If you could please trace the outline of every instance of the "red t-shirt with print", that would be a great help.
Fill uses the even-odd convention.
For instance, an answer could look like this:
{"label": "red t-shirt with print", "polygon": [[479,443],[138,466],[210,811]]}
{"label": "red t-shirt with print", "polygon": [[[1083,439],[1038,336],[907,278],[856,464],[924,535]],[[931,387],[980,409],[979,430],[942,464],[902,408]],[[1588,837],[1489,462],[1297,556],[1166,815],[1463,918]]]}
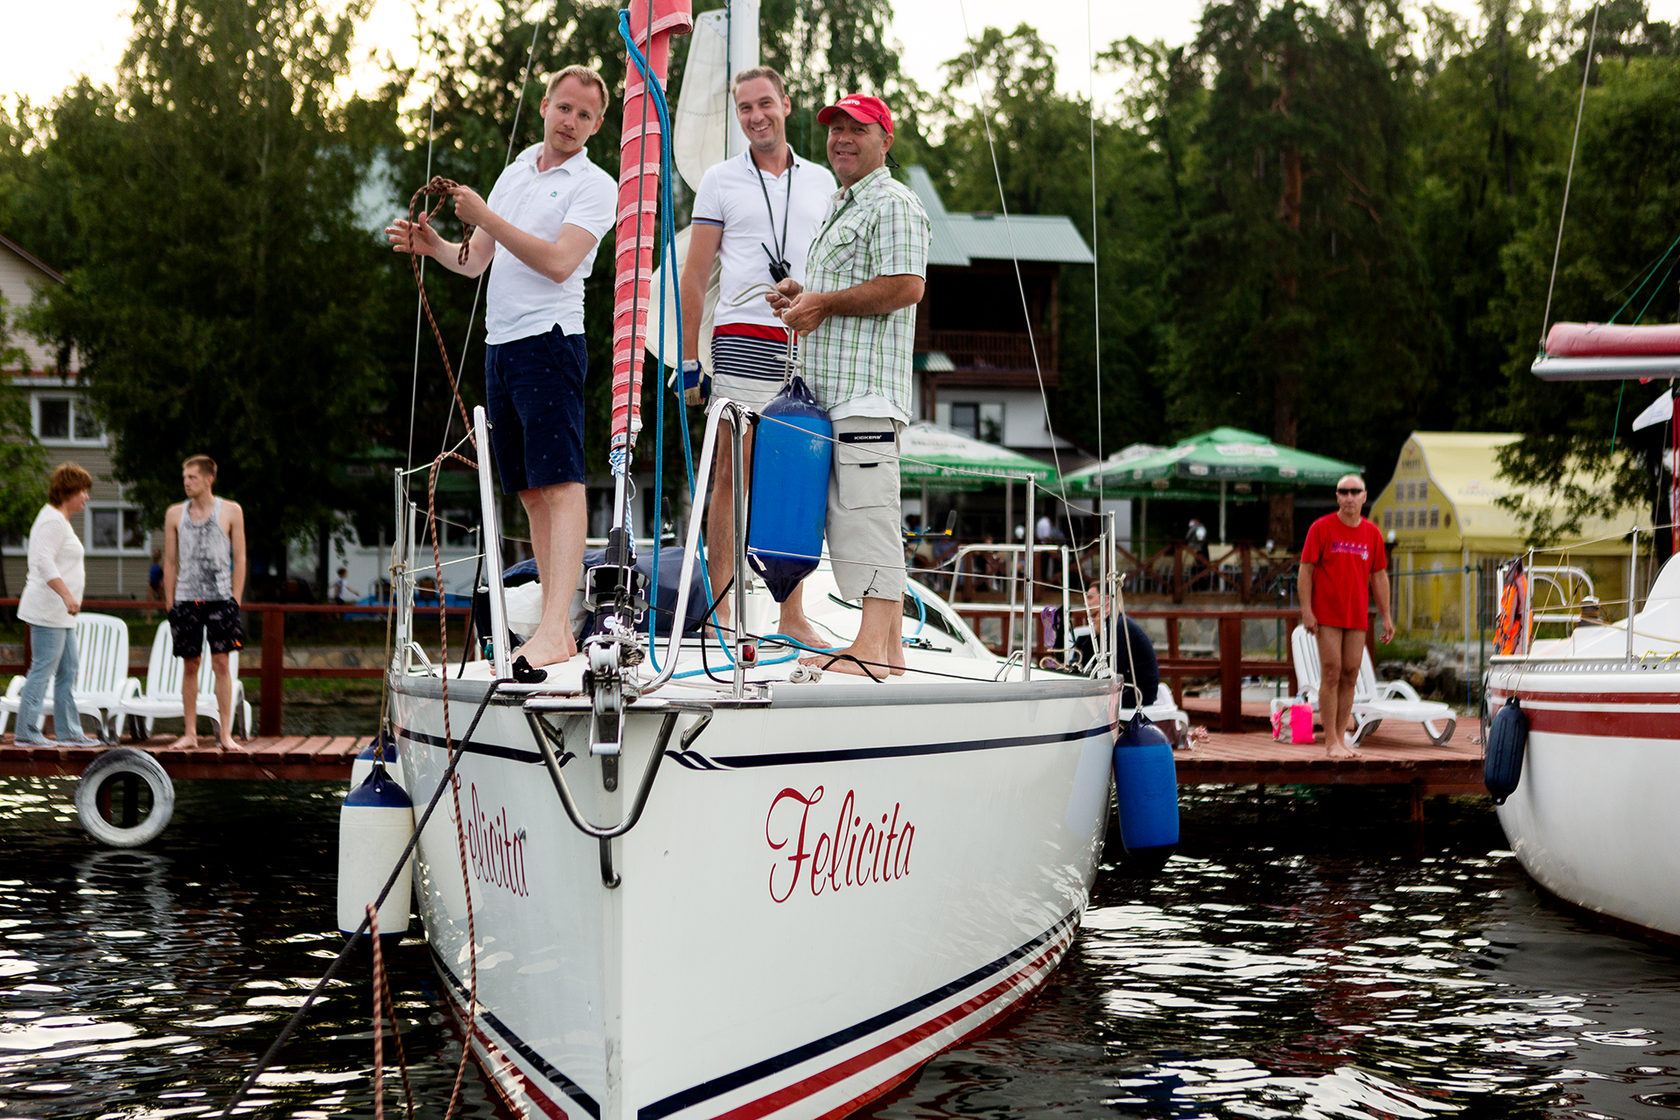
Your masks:
{"label": "red t-shirt with print", "polygon": [[1362,517],[1356,526],[1347,526],[1337,513],[1318,518],[1309,529],[1301,555],[1301,563],[1312,563],[1312,609],[1320,624],[1341,629],[1367,629],[1370,577],[1373,572],[1386,569],[1387,559],[1382,535],[1374,523]]}

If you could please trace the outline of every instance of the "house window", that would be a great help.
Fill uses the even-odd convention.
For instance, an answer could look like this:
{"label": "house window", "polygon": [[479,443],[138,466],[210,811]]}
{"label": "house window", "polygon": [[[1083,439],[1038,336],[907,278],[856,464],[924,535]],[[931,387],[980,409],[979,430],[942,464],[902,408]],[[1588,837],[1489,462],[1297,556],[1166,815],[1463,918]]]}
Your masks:
{"label": "house window", "polygon": [[1433,529],[1440,527],[1440,510],[1438,506],[1432,506],[1429,511],[1429,527]]}
{"label": "house window", "polygon": [[949,407],[949,426],[951,430],[963,435],[991,443],[1002,444],[1004,434],[1004,405],[1000,402],[952,402]]}
{"label": "house window", "polygon": [[89,504],[85,513],[84,536],[89,553],[98,554],[146,554],[148,533],[139,510],[129,506]]}
{"label": "house window", "polygon": [[34,400],[34,434],[41,442],[93,446],[103,446],[106,442],[105,435],[86,403],[73,396],[36,396]]}

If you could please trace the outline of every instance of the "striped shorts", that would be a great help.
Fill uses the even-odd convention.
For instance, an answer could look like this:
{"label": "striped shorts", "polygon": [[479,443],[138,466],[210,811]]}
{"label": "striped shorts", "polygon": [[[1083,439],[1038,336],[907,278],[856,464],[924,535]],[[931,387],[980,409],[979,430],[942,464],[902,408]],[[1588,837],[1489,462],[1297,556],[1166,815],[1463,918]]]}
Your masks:
{"label": "striped shorts", "polygon": [[711,350],[711,364],[714,397],[724,397],[755,410],[761,409],[779,392],[784,382],[787,368],[788,336],[784,328],[751,324],[725,324],[714,329]]}

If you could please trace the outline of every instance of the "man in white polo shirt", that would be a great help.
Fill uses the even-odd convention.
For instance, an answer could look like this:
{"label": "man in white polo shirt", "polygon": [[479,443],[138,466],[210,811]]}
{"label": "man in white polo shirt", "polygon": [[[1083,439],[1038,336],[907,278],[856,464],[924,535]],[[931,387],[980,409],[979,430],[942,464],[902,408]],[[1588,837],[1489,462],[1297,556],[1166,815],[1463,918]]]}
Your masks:
{"label": "man in white polo shirt", "polygon": [[527,514],[543,597],[541,621],[529,640],[513,653],[534,667],[568,660],[577,653],[568,615],[581,566],[587,520],[583,450],[583,384],[586,368],[583,309],[584,280],[590,275],[600,237],[614,224],[617,191],[613,178],[590,162],[583,145],[601,127],[609,96],[601,76],[585,66],[568,66],[553,77],[541,105],[544,137],[505,167],[487,201],[465,186],[451,191],[458,219],[475,227],[466,262],[459,261],[459,245],[443,240],[422,216],[415,224],[399,219],[386,231],[396,251],[425,254],[453,272],[475,278],[490,268],[486,300],[486,392],[495,461],[504,489],[518,492]]}
{"label": "man in white polo shirt", "polygon": [[[750,144],[748,152],[709,168],[696,194],[688,253],[681,277],[684,355],[697,355],[704,294],[715,261],[721,261],[720,293],[714,314],[711,353],[714,393],[758,410],[780,391],[786,370],[788,332],[764,298],[767,288],[784,278],[804,279],[807,250],[837,186],[829,169],[797,157],[786,140],[786,120],[792,108],[782,76],[772,67],[757,67],[735,75],[734,96],[737,118]],[[719,443],[706,530],[708,565],[714,591],[720,592],[734,574],[733,465],[727,447]],[[802,643],[818,647],[828,644],[807,620],[802,608],[802,588],[796,588],[782,606],[778,631]],[[717,605],[717,624],[729,626],[729,599],[720,595]],[[745,464],[750,470],[751,436],[748,432]]]}

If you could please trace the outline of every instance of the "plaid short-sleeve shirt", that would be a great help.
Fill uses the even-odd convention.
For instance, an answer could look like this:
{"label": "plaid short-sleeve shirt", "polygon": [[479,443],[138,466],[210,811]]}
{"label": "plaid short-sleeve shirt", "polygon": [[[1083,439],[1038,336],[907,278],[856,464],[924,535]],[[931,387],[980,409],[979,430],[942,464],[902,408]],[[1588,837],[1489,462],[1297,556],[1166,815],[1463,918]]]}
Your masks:
{"label": "plaid short-sleeve shirt", "polygon": [[[912,190],[892,179],[884,166],[837,195],[832,210],[813,241],[807,259],[806,290],[825,292],[845,290],[880,276],[913,274],[925,279],[931,227],[924,208]],[[913,413],[912,374],[916,307],[911,305],[883,315],[828,317],[804,342],[806,378],[822,406],[830,408],[873,392],[886,397],[908,414]]]}

